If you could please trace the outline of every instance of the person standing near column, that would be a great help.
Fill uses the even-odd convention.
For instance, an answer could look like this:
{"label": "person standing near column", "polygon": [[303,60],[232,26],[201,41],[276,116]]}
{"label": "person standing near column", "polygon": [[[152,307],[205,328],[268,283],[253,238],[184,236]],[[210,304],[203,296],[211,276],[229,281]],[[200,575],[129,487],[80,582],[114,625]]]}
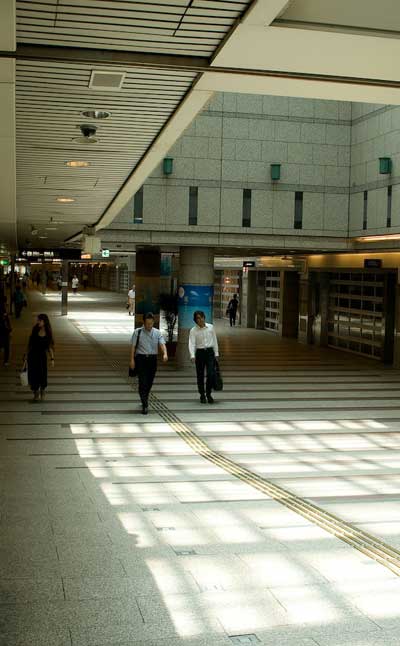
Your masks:
{"label": "person standing near column", "polygon": [[10,320],[7,311],[7,301],[3,295],[0,299],[0,348],[4,348],[4,366],[9,367],[10,346],[10,342],[11,334],[12,330]]}
{"label": "person standing near column", "polygon": [[130,367],[132,370],[136,368],[139,384],[139,393],[142,405],[142,414],[147,415],[148,411],[148,399],[153,383],[157,368],[157,358],[159,347],[162,353],[162,358],[163,362],[167,362],[168,358],[165,340],[160,330],[154,327],[154,315],[150,312],[144,315],[144,322],[142,327],[135,330],[132,336],[131,344]]}
{"label": "person standing near column", "polygon": [[44,401],[45,393],[47,386],[47,355],[50,355],[52,368],[54,365],[54,340],[49,319],[46,314],[38,314],[37,321],[33,328],[29,339],[27,357],[28,381],[30,387],[34,394],[33,402],[38,402],[40,393],[40,399]]}
{"label": "person standing near column", "polygon": [[[215,368],[215,358],[219,356],[219,352],[217,339],[213,325],[205,322],[205,315],[203,311],[198,310],[193,313],[193,319],[196,324],[190,331],[189,336],[189,350],[191,361],[196,364],[197,384],[201,403],[215,403],[211,393]],[[206,369],[206,387],[204,387],[204,379]]]}
{"label": "person standing near column", "polygon": [[235,293],[233,297],[229,302],[227,308],[227,315],[229,316],[230,324],[231,327],[236,325],[236,318],[238,306],[238,299],[236,294]]}
{"label": "person standing near column", "polygon": [[72,289],[74,294],[78,293],[77,292],[78,287],[79,283],[79,280],[75,273],[72,279]]}
{"label": "person standing near column", "polygon": [[128,303],[127,301],[129,317],[130,316],[134,316],[135,312],[135,286],[131,286],[133,287],[128,291]]}

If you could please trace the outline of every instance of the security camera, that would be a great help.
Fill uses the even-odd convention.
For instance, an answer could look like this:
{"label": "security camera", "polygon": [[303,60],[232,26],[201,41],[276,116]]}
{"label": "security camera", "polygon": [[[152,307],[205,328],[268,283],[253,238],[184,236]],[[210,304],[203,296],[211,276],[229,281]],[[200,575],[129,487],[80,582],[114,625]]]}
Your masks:
{"label": "security camera", "polygon": [[82,133],[82,135],[86,138],[90,138],[92,137],[96,134],[97,128],[95,125],[91,124],[83,124],[79,126]]}

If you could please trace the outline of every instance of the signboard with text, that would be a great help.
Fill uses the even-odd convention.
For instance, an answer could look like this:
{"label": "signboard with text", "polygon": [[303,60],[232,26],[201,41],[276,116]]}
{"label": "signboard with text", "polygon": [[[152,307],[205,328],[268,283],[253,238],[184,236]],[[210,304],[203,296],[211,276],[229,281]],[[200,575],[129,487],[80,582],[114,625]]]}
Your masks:
{"label": "signboard with text", "polygon": [[378,259],[372,258],[374,259],[366,259],[368,258],[364,259],[364,268],[371,269],[378,269],[382,268],[382,259]]}
{"label": "signboard with text", "polygon": [[51,250],[43,249],[23,249],[19,251],[19,257],[28,261],[40,261],[42,262],[51,261],[55,259],[66,260],[79,260],[81,257],[81,250],[79,249],[56,248]]}

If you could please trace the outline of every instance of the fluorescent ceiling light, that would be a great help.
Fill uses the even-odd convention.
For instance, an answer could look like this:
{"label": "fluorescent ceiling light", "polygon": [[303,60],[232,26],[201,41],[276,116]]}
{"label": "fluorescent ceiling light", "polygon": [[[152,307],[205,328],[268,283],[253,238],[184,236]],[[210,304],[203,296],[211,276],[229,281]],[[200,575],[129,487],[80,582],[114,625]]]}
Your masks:
{"label": "fluorescent ceiling light", "polygon": [[65,161],[65,165],[70,167],[79,168],[89,167],[91,162],[79,160],[71,160],[66,162]]}
{"label": "fluorescent ceiling light", "polygon": [[56,198],[56,201],[62,203],[70,203],[75,202],[75,199],[70,197],[60,197]]}
{"label": "fluorescent ceiling light", "polygon": [[357,237],[355,240],[358,242],[370,242],[389,241],[400,240],[400,234],[385,234],[381,235],[373,235],[369,236]]}

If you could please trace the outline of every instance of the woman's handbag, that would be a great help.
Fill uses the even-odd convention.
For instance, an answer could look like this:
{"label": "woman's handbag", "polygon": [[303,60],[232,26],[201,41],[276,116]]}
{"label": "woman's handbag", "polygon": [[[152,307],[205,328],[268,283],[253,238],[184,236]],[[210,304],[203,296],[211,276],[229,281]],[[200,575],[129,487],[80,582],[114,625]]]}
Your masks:
{"label": "woman's handbag", "polygon": [[223,390],[223,380],[221,375],[219,363],[217,359],[215,359],[214,368],[214,370],[213,389],[218,392]]}
{"label": "woman's handbag", "polygon": [[20,380],[21,386],[25,386],[24,387],[28,386],[28,378],[27,363],[25,360],[22,369],[20,373]]}
{"label": "woman's handbag", "polygon": [[[138,373],[137,372],[137,366],[135,361],[135,366],[133,369],[130,367],[129,366],[128,372],[128,376],[131,377],[136,377]],[[138,334],[135,346],[135,349],[134,356],[136,356],[136,352],[138,345],[140,336],[142,329],[143,328],[140,328]]]}

